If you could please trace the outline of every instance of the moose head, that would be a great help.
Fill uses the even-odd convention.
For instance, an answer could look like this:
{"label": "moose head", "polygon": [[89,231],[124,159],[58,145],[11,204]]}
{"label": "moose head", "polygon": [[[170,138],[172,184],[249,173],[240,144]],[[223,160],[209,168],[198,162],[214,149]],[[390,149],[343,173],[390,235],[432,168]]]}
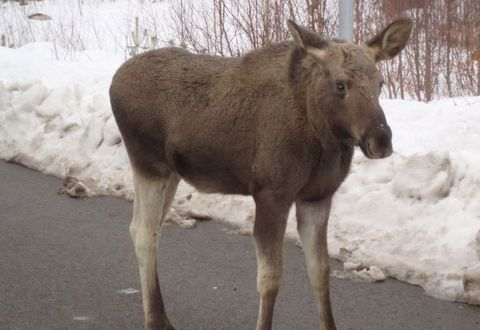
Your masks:
{"label": "moose head", "polygon": [[350,140],[359,145],[364,154],[369,158],[384,158],[390,156],[392,152],[392,133],[379,102],[379,96],[384,82],[380,70],[375,66],[377,62],[395,57],[405,46],[409,38],[412,27],[412,21],[407,19],[399,19],[390,24],[382,31],[364,45],[358,45],[337,40],[332,41],[323,39],[320,35],[299,26],[291,20],[288,21],[288,27],[297,45],[297,49],[293,56],[298,57],[290,69],[291,78],[305,90],[307,101],[307,114],[313,126],[320,132],[330,131],[335,137],[345,140]]}

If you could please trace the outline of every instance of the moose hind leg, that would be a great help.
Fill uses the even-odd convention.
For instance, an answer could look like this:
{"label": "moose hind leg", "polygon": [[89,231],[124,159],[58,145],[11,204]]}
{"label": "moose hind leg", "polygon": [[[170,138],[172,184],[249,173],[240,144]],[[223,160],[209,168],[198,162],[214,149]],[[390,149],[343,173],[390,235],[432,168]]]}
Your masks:
{"label": "moose hind leg", "polygon": [[133,217],[130,226],[130,233],[132,238],[139,267],[139,271],[142,291],[143,305],[145,317],[145,329],[174,329],[167,317],[160,289],[156,265],[157,235],[174,196],[179,179],[175,174],[169,173],[159,178],[147,177],[137,170],[133,169],[134,197],[134,204]]}
{"label": "moose hind leg", "polygon": [[312,285],[317,306],[320,318],[320,329],[330,330],[335,329],[335,324],[333,318],[330,301],[329,287],[330,269],[330,263],[327,246],[327,227],[331,203],[331,199],[329,198],[321,201],[315,202],[296,201],[296,206],[298,230],[306,260],[308,274]]}

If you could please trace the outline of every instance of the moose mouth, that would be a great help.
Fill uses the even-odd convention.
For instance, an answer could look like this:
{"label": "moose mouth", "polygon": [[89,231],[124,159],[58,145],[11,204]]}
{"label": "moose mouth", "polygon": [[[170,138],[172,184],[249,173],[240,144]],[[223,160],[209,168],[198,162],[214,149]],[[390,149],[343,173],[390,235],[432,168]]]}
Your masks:
{"label": "moose mouth", "polygon": [[371,159],[375,159],[375,158],[370,148],[370,144],[367,142],[359,141],[359,144],[360,148],[366,157]]}
{"label": "moose mouth", "polygon": [[372,148],[371,143],[367,142],[360,142],[359,144],[360,148],[366,157],[370,159],[380,159],[389,157],[393,152],[392,145],[379,148],[376,148],[376,151],[372,150]]}

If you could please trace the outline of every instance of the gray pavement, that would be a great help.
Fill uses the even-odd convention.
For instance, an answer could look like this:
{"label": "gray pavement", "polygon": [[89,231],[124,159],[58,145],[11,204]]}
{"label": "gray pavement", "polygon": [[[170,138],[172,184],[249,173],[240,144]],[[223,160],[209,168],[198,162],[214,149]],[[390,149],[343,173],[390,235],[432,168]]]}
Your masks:
{"label": "gray pavement", "polygon": [[[132,205],[124,200],[106,197],[78,200],[55,194],[62,181],[16,165],[0,162],[0,329],[142,329],[143,316],[140,293],[125,294],[118,291],[130,288],[139,289],[137,266],[128,232]],[[227,234],[228,225],[209,221],[192,230],[181,229],[171,224],[164,227],[159,245],[160,251],[159,272],[168,314],[174,325],[179,329],[254,329],[257,311],[257,296],[255,288],[255,255],[251,237]],[[375,284],[358,283],[333,279],[332,284],[333,310],[339,329],[480,329],[480,307],[436,300],[425,295],[421,288],[393,280]],[[285,275],[275,311],[274,329],[318,329],[318,324],[311,291],[308,283],[302,251],[287,241],[285,248]],[[340,268],[339,263],[334,262],[334,268]]]}

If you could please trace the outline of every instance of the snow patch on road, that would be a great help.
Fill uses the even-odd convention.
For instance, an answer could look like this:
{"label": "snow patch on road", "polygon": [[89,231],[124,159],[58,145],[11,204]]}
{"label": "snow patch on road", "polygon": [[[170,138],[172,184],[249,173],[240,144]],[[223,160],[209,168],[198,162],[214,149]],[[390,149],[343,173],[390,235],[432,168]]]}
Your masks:
{"label": "snow patch on road", "polygon": [[337,278],[363,282],[377,282],[386,280],[386,275],[382,270],[375,266],[366,267],[360,262],[345,262],[343,271],[333,271],[331,275]]}
{"label": "snow patch on road", "polygon": [[129,287],[129,288],[118,290],[117,289],[117,293],[121,294],[125,294],[127,295],[139,293],[139,290],[132,288]]}

